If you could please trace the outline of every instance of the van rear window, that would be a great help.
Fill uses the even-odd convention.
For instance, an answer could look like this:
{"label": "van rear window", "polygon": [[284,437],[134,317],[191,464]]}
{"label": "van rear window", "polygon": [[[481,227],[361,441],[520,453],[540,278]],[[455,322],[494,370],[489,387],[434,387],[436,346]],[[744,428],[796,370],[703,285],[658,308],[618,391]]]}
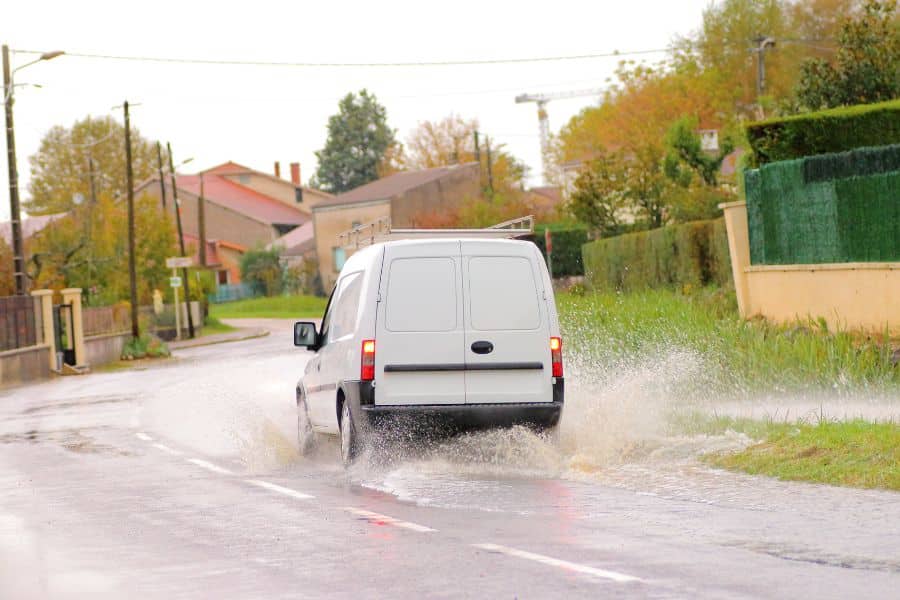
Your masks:
{"label": "van rear window", "polygon": [[532,330],[540,327],[540,314],[536,287],[531,264],[526,257],[472,257],[469,261],[469,276],[471,323],[474,329],[483,331],[502,330]]}
{"label": "van rear window", "polygon": [[451,331],[457,328],[457,276],[455,262],[449,258],[440,257],[436,258],[406,258],[392,260],[390,267],[387,293],[386,326],[388,330],[396,332],[428,332]]}

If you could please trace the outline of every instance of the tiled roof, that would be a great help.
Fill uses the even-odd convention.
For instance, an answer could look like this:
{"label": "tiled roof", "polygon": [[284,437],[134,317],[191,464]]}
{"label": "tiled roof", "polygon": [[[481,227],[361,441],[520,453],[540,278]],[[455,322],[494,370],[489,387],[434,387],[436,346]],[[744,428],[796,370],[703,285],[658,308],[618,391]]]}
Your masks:
{"label": "tiled roof", "polygon": [[371,201],[388,199],[425,184],[442,178],[462,169],[476,167],[478,163],[467,163],[460,165],[446,166],[420,170],[399,172],[358,187],[330,199],[324,200],[314,207],[314,212],[318,207],[359,203]]}
{"label": "tiled roof", "polygon": [[[309,220],[309,216],[298,209],[289,206],[277,200],[234,182],[220,175],[207,173],[203,176],[204,184],[204,198],[209,201],[268,224],[291,225],[301,225]],[[200,175],[177,175],[177,187],[198,196],[200,192]]]}

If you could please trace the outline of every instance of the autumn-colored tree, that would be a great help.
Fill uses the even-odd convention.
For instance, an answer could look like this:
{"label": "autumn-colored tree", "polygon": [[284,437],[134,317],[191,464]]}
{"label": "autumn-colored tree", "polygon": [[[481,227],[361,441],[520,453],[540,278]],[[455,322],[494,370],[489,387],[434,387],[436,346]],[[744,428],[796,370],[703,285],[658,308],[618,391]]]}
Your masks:
{"label": "autumn-colored tree", "polygon": [[[30,239],[27,247],[28,271],[35,287],[55,288],[78,287],[85,289],[85,301],[90,304],[109,304],[129,297],[127,238],[127,212],[121,203],[104,194],[96,204],[88,202],[75,207],[64,217],[54,221]],[[145,195],[135,200],[136,264],[139,298],[142,303],[150,303],[153,290],[164,286],[169,272],[165,265],[165,257],[176,255],[174,230],[170,218],[159,209],[157,202]]]}
{"label": "autumn-colored tree", "polygon": [[[111,116],[96,118],[89,117],[75,122],[71,127],[55,126],[45,134],[36,153],[29,158],[31,166],[31,179],[29,183],[30,200],[24,204],[29,214],[48,214],[64,212],[73,207],[77,196],[88,200],[105,195],[115,198],[123,197],[126,191],[126,179],[124,127]],[[136,129],[132,127],[131,134],[134,179],[138,182],[156,172],[157,156],[155,143],[141,137]]]}
{"label": "autumn-colored tree", "polygon": [[0,297],[13,295],[15,291],[13,272],[13,261],[12,250],[3,238],[0,238]]}
{"label": "autumn-colored tree", "polygon": [[614,235],[620,232],[622,223],[627,216],[628,204],[627,191],[622,184],[627,175],[624,158],[618,152],[601,154],[582,169],[575,181],[570,200],[570,210],[578,220],[590,226],[594,231],[602,236]]}

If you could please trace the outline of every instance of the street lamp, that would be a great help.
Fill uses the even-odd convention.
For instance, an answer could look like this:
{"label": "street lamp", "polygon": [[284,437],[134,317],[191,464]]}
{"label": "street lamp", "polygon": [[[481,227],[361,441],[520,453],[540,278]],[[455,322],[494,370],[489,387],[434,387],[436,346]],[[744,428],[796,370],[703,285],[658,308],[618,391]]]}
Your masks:
{"label": "street lamp", "polygon": [[[178,168],[193,161],[193,157],[182,160],[178,165],[174,164],[171,146],[167,141],[167,151],[173,196],[173,202],[176,219],[179,247],[181,256],[186,256],[186,251],[181,217],[180,204],[177,194],[177,181],[176,172]],[[182,275],[185,288],[185,297],[187,304],[187,314],[189,333],[191,339],[195,338],[195,331],[191,309],[190,293],[188,273],[186,268],[182,268]]]}
{"label": "street lamp", "polygon": [[34,60],[10,71],[9,50],[8,45],[2,45],[2,56],[4,83],[4,98],[6,122],[7,154],[9,177],[10,212],[13,249],[13,267],[16,295],[25,295],[24,251],[23,246],[16,160],[13,116],[14,90],[13,76],[16,72],[36,63],[55,58],[64,54],[64,51],[53,51],[44,53]]}

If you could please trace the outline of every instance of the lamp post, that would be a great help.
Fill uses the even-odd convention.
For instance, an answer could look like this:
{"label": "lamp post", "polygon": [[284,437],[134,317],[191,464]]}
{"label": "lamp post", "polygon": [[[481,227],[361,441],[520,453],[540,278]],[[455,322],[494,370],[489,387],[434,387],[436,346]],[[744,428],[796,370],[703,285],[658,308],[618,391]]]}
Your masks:
{"label": "lamp post", "polygon": [[38,62],[52,59],[64,54],[63,50],[43,53],[35,60],[10,70],[9,49],[7,45],[2,45],[3,76],[4,80],[4,99],[6,122],[7,157],[9,176],[9,187],[11,228],[13,248],[13,266],[16,295],[22,295],[26,294],[25,287],[24,255],[22,234],[15,147],[14,125],[13,120],[14,86],[13,77],[16,72]]}

